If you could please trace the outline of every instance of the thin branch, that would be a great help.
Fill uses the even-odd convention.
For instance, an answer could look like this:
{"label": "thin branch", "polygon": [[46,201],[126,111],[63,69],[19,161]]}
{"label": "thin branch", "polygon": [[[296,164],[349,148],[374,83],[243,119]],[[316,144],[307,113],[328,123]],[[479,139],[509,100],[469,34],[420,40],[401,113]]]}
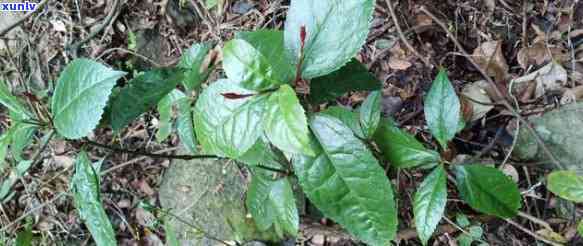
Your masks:
{"label": "thin branch", "polygon": [[49,0],[43,0],[43,1],[39,3],[34,11],[27,13],[24,17],[13,23],[4,29],[0,31],[0,37],[2,37],[12,30],[13,29],[21,24],[36,13],[41,9],[47,4]]}
{"label": "thin branch", "polygon": [[506,222],[512,225],[522,231],[530,235],[535,238],[535,239],[554,246],[558,246],[563,245],[552,241],[548,240],[542,237],[534,232],[509,219],[505,219]]}
{"label": "thin branch", "polygon": [[399,24],[398,18],[397,17],[395,13],[393,5],[390,0],[385,0],[386,4],[388,7],[394,24],[401,40],[410,51],[417,57],[428,67],[432,67],[432,65],[430,61],[417,52],[417,51],[408,41],[405,36]]}
{"label": "thin branch", "polygon": [[61,198],[67,195],[69,193],[63,192],[62,192],[57,195],[48,201],[32,209],[20,216],[16,219],[0,229],[0,233],[4,232],[10,228],[34,213],[39,210],[55,202]]}
{"label": "thin branch", "polygon": [[78,42],[73,44],[67,45],[65,49],[71,51],[74,57],[75,57],[77,56],[77,52],[80,47],[88,42],[107,27],[111,22],[116,14],[120,0],[116,0],[113,4],[112,8],[104,20],[99,27],[98,27],[91,33],[85,38]]}
{"label": "thin branch", "polygon": [[119,51],[121,52],[128,53],[137,57],[151,64],[156,67],[164,67],[164,65],[160,64],[145,56],[134,51],[119,47],[115,47],[117,48],[112,48],[104,51],[99,55],[95,58],[98,59],[102,59],[104,56],[109,54],[115,51]]}
{"label": "thin branch", "polygon": [[143,151],[133,150],[129,150],[115,147],[99,143],[92,141],[88,140],[84,143],[97,147],[110,150],[121,153],[125,153],[140,156],[145,156],[156,159],[162,159],[183,160],[206,159],[216,159],[221,157],[214,155],[171,155],[151,153]]}
{"label": "thin branch", "polygon": [[425,6],[421,6],[419,10],[427,15],[436,23],[440,26],[450,39],[455,45],[464,55],[468,60],[492,86],[497,97],[502,98],[502,105],[508,110],[525,125],[535,139],[538,144],[553,163],[560,169],[565,169],[564,165],[560,162],[548,148],[538,133],[529,123],[526,119],[521,116],[515,108],[511,106],[511,105],[504,95],[500,90],[497,85],[492,79],[474,60],[469,58],[469,54],[449,30],[445,24],[428,10],[427,10]]}

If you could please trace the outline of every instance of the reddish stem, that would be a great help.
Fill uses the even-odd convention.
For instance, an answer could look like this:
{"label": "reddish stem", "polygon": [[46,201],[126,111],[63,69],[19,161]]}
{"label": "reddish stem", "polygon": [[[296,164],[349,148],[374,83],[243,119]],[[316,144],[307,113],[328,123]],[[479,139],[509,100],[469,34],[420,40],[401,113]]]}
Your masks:
{"label": "reddish stem", "polygon": [[301,75],[304,57],[304,51],[306,38],[307,34],[305,26],[301,26],[300,31],[300,48],[299,61],[296,68],[296,74],[295,83],[296,85],[300,82],[302,81]]}

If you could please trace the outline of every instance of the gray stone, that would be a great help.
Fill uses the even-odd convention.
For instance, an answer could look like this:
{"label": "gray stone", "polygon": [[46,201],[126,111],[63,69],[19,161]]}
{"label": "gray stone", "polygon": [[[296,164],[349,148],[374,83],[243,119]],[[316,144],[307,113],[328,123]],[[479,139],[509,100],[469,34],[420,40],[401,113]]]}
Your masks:
{"label": "gray stone", "polygon": [[[562,164],[569,169],[575,170],[583,174],[583,103],[569,104],[560,109],[545,113],[543,116],[528,119],[532,124],[533,128],[538,132],[547,147]],[[516,158],[523,160],[530,160],[547,161],[551,164],[541,147],[537,143],[526,127],[522,126],[519,134],[518,141],[513,153]]]}
{"label": "gray stone", "polygon": [[[160,189],[159,196],[162,207],[170,211],[189,224],[199,227],[213,237],[229,242],[235,241],[246,242],[254,240],[267,241],[272,239],[272,233],[258,233],[254,224],[247,212],[244,205],[244,199],[247,183],[240,170],[233,161],[210,159],[203,160],[174,161],[166,172]],[[208,246],[221,244],[204,236],[193,227],[174,219],[170,221],[182,245],[201,245]]]}

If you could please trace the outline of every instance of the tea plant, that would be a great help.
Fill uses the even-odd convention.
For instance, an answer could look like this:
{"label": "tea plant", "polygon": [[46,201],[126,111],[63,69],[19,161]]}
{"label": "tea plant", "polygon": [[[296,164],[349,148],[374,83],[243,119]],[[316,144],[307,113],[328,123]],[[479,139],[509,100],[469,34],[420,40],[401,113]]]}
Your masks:
{"label": "tea plant", "polygon": [[[371,245],[389,245],[396,235],[398,227],[397,207],[391,183],[382,166],[388,163],[392,169],[408,169],[417,168],[429,171],[414,197],[415,224],[421,241],[426,245],[444,214],[448,197],[447,176],[453,174],[460,197],[475,210],[504,218],[515,216],[521,204],[517,185],[496,168],[478,164],[468,165],[453,164],[443,159],[438,151],[428,149],[412,135],[398,128],[393,120],[381,115],[381,84],[354,57],[366,40],[375,4],[375,0],[292,0],[284,31],[266,30],[239,33],[223,47],[222,67],[226,77],[202,87],[214,65],[204,61],[211,48],[211,44],[196,44],[185,53],[177,67],[156,69],[136,75],[123,88],[116,88],[116,81],[129,75],[87,59],[75,59],[62,72],[50,101],[50,107],[28,108],[2,84],[0,88],[0,101],[10,112],[12,126],[0,139],[0,154],[3,161],[9,147],[13,158],[18,164],[0,190],[0,198],[10,197],[10,189],[36,160],[23,160],[22,150],[29,145],[35,131],[55,131],[57,135],[70,140],[84,139],[97,127],[109,127],[118,132],[151,108],[157,107],[160,114],[160,128],[156,136],[159,141],[166,139],[173,130],[172,109],[175,105],[179,112],[174,126],[186,149],[195,155],[201,146],[203,155],[191,158],[217,157],[233,159],[248,165],[253,176],[247,195],[246,205],[259,230],[272,230],[281,237],[298,235],[299,217],[290,179],[293,173],[307,197],[327,217],[335,221],[360,240]],[[114,232],[100,201],[99,190],[99,173],[82,150],[75,164],[76,171],[72,183],[75,205],[98,245],[116,245]],[[425,114],[429,129],[442,150],[447,150],[449,143],[465,124],[461,117],[459,100],[445,70],[441,68],[425,101]],[[313,112],[314,106],[334,99],[348,92],[360,90],[372,91],[357,112],[333,105],[320,112]],[[46,133],[45,142],[53,137],[54,133]],[[308,85],[311,92],[306,96],[304,92]]]}

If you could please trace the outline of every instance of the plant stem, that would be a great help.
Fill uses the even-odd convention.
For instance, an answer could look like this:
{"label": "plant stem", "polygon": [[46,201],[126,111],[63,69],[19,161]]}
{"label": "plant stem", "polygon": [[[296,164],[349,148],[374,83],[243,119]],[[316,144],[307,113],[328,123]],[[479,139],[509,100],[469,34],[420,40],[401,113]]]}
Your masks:
{"label": "plant stem", "polygon": [[268,171],[279,173],[284,174],[282,175],[289,176],[290,174],[291,173],[287,170],[279,169],[266,166],[262,165],[256,165],[251,167],[254,167]]}
{"label": "plant stem", "polygon": [[218,159],[222,157],[214,155],[174,155],[158,154],[146,152],[145,151],[129,150],[115,147],[103,144],[88,140],[84,141],[90,145],[101,148],[108,149],[117,152],[150,157],[156,159],[165,159],[182,160],[205,159]]}

